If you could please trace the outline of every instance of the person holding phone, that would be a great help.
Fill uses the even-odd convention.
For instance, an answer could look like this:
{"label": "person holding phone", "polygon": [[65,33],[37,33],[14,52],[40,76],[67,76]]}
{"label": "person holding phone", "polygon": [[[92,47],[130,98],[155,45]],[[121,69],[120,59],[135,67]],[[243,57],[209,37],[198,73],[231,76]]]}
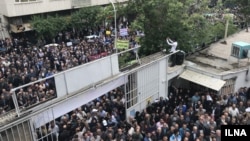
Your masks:
{"label": "person holding phone", "polygon": [[[176,49],[178,45],[177,39],[175,38],[174,38],[171,40],[168,36],[166,39],[167,44],[171,46],[171,50],[170,48],[169,52],[172,53],[176,52]],[[171,67],[175,66],[176,62],[176,55],[174,54],[172,55],[171,55],[170,59],[171,63]]]}

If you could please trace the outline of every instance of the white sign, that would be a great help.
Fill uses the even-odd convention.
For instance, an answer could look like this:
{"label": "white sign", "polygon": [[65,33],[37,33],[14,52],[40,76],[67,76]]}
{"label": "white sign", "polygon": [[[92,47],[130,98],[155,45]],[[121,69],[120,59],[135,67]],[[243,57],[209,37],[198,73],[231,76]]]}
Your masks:
{"label": "white sign", "polygon": [[128,34],[128,29],[127,28],[123,28],[121,29],[120,30],[120,36],[127,36]]}
{"label": "white sign", "polygon": [[72,42],[67,42],[66,44],[68,47],[73,45]]}

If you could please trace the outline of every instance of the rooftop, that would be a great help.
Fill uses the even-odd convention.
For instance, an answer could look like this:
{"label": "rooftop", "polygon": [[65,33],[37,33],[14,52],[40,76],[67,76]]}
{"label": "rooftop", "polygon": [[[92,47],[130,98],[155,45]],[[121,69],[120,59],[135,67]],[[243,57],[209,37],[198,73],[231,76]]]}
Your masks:
{"label": "rooftop", "polygon": [[223,39],[221,40],[212,44],[207,48],[200,51],[195,52],[194,54],[187,57],[186,60],[189,61],[193,62],[196,66],[196,68],[198,68],[201,70],[208,71],[215,74],[219,74],[240,70],[246,68],[250,65],[250,62],[248,58],[243,59],[239,59],[232,56],[231,55],[231,48],[233,43],[237,42],[246,44],[250,43],[250,33],[245,31],[246,30],[243,30],[239,32],[226,38],[226,45],[221,42],[225,40]]}

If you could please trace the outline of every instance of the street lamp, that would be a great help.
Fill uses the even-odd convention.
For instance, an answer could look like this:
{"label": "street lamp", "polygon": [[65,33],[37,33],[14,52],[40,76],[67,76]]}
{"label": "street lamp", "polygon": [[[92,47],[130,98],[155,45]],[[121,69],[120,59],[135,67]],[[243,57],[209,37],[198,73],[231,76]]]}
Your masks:
{"label": "street lamp", "polygon": [[117,31],[116,26],[117,28],[116,21],[116,9],[114,3],[113,4],[112,0],[109,0],[113,7],[114,11],[114,24],[115,28],[114,26],[115,34],[115,38],[114,45],[116,54],[117,52],[117,46],[115,45],[117,45],[116,41],[117,43]]}

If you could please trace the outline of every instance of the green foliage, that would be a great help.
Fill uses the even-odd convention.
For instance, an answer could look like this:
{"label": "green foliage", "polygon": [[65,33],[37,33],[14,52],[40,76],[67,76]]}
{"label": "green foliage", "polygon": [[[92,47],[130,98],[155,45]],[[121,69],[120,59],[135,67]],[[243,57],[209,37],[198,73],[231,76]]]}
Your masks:
{"label": "green foliage", "polygon": [[95,27],[98,17],[98,15],[101,11],[101,7],[99,6],[95,6],[93,7],[86,7],[82,8],[79,10],[75,12],[71,15],[71,24],[74,28],[79,29],[81,29],[91,27]]}
{"label": "green foliage", "polygon": [[104,21],[110,23],[114,20],[114,10],[112,6],[113,5],[109,5],[105,7],[100,9],[100,12],[95,16],[97,17],[96,20],[97,23],[102,23]]}
{"label": "green foliage", "polygon": [[228,35],[231,35],[238,31],[238,29],[236,25],[235,25],[231,22],[230,21],[228,28]]}
{"label": "green foliage", "polygon": [[[178,49],[183,50],[187,52],[191,51],[198,45],[211,43],[215,37],[224,37],[225,31],[225,21],[221,20],[214,21],[212,22],[205,18],[204,15],[205,13],[209,13],[217,11],[221,8],[222,4],[218,4],[215,8],[208,8],[209,0],[198,1],[196,0],[160,0],[162,1],[154,0],[130,0],[127,7],[127,15],[129,20],[132,21],[130,28],[133,30],[143,30],[145,33],[145,37],[141,38],[142,47],[139,52],[140,54],[147,55],[157,52],[165,48],[169,49],[170,47],[165,42],[166,37],[177,38],[178,44]],[[228,35],[233,33],[238,29],[230,22],[229,26]]]}
{"label": "green foliage", "polygon": [[124,68],[128,66],[133,65],[135,63],[137,63],[136,58],[134,53],[130,52],[128,52],[121,54],[118,58],[118,60],[120,68]]}
{"label": "green foliage", "polygon": [[[146,36],[141,40],[142,44],[143,44],[143,48],[140,49],[140,53],[147,55],[152,53],[157,52],[166,47],[166,45],[165,41],[166,37],[178,37],[183,36],[181,30],[184,30],[183,24],[183,20],[186,19],[187,15],[182,11],[178,9],[183,9],[184,5],[183,4],[177,1],[173,0],[155,1],[151,0],[143,0],[141,4],[143,4],[137,6],[135,11],[142,11],[142,13],[136,15],[139,15],[137,19],[132,23],[132,28],[138,27],[143,28],[144,31]],[[181,42],[181,40],[178,41]]]}
{"label": "green foliage", "polygon": [[[224,5],[228,7],[235,7],[237,6],[239,10],[238,11],[242,18],[243,22],[245,22],[245,25],[249,24],[247,23],[250,22],[250,0],[225,0]],[[248,31],[248,28],[246,28],[246,31]]]}
{"label": "green foliage", "polygon": [[67,22],[66,18],[62,17],[59,17],[57,14],[55,17],[49,16],[45,18],[41,16],[36,16],[32,17],[32,19],[31,26],[35,29],[38,34],[38,37],[41,38],[51,38],[51,39],[55,37],[59,31],[60,31],[66,28],[67,24]]}
{"label": "green foliage", "polygon": [[208,27],[209,23],[208,25],[207,21],[203,15],[197,14],[192,14],[187,20],[184,24],[188,30],[185,32],[189,33],[190,37],[189,36],[190,46],[192,47],[196,47],[198,43],[198,45],[199,45],[203,43],[206,43],[208,39],[208,34],[207,34],[209,30]]}
{"label": "green foliage", "polygon": [[36,31],[38,35],[38,39],[39,38],[53,39],[58,33],[59,32],[68,28],[69,27],[73,27],[78,30],[88,27],[95,27],[98,16],[97,16],[100,12],[101,11],[101,7],[97,6],[93,7],[89,7],[83,8],[75,12],[70,16],[72,17],[62,16],[57,16],[59,15],[53,16],[46,16],[46,17],[39,15],[41,16],[33,16],[32,19],[31,24],[32,26]]}
{"label": "green foliage", "polygon": [[[121,19],[123,16],[127,18],[130,25],[130,31],[140,30],[144,31],[145,35],[144,37],[140,38],[140,43],[142,47],[139,52],[140,54],[147,55],[157,52],[165,48],[170,48],[165,41],[166,37],[177,38],[178,44],[178,49],[183,50],[186,52],[192,51],[195,46],[208,43],[216,37],[224,37],[225,27],[225,21],[221,20],[210,22],[204,16],[205,13],[212,13],[221,9],[222,4],[218,4],[214,9],[209,9],[208,6],[209,0],[198,1],[196,0],[130,0],[125,4],[117,4],[115,5],[117,13],[117,20]],[[80,30],[84,28],[92,28],[100,24],[104,21],[110,23],[114,22],[114,10],[111,4],[103,8],[99,6],[81,8],[73,13],[72,12],[71,17],[47,16],[48,17],[37,16],[33,16],[32,25],[37,32],[40,38],[54,38],[59,31],[64,30],[69,27],[73,27],[77,30]],[[228,31],[228,35],[234,33],[237,29],[230,20]],[[236,3],[241,6],[241,12],[248,13],[250,8],[246,9],[247,6],[242,6],[246,0]],[[232,1],[236,0],[229,0]]]}

